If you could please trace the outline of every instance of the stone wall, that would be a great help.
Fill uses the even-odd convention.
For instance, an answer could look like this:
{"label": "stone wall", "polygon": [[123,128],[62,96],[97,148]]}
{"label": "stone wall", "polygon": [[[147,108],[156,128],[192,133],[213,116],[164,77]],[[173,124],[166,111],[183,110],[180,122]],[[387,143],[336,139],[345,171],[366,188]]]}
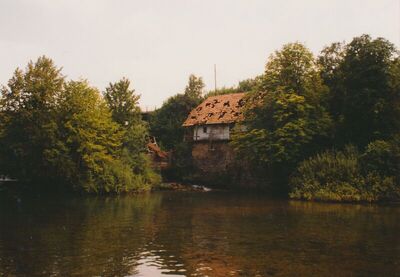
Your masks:
{"label": "stone wall", "polygon": [[235,158],[234,152],[228,141],[216,141],[211,143],[204,141],[198,141],[193,143],[192,150],[192,154],[193,164],[197,173],[196,180],[201,183],[205,183],[211,186],[230,187],[265,187],[268,182],[263,178],[259,178],[254,175],[249,164]]}
{"label": "stone wall", "polygon": [[200,141],[193,143],[192,152],[192,156],[194,165],[199,172],[207,174],[224,174],[228,169],[234,161],[234,155],[233,150],[227,141],[215,141],[211,142],[205,141]]}

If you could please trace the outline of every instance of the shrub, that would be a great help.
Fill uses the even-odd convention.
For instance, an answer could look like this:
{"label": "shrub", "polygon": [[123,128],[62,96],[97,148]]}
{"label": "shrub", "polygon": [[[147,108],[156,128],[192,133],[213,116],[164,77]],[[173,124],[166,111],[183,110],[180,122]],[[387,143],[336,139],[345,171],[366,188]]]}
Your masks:
{"label": "shrub", "polygon": [[[363,155],[359,155],[355,147],[351,146],[347,146],[343,151],[326,151],[300,163],[295,173],[290,179],[290,184],[291,190],[290,197],[296,199],[332,201],[376,201],[386,199],[400,199],[400,188],[398,184],[396,176],[384,174],[388,172],[380,170],[379,165],[388,163],[387,147],[386,143],[376,143],[369,148]],[[371,155],[376,159],[366,160]],[[364,158],[364,162],[360,161]]]}
{"label": "shrub", "polygon": [[398,176],[400,171],[400,150],[399,143],[395,138],[390,141],[377,140],[368,144],[364,153],[360,158],[362,166],[365,172],[376,171],[382,175],[391,176]]}
{"label": "shrub", "polygon": [[292,189],[290,198],[312,200],[333,200],[337,201],[346,200],[360,200],[359,193],[357,187],[361,180],[359,167],[357,150],[353,146],[348,146],[343,152],[327,151],[317,155],[301,163],[297,169],[295,174],[290,178],[290,185]]}

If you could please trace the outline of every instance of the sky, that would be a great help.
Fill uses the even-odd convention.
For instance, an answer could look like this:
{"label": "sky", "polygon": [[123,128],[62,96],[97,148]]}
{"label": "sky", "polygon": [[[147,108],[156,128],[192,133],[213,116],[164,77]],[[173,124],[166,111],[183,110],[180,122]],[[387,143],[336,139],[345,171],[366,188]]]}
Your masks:
{"label": "sky", "polygon": [[286,43],[297,41],[303,43],[316,54],[325,46],[337,41],[349,41],[354,37],[366,33],[374,37],[383,37],[400,47],[400,0],[210,0],[70,0],[0,0],[0,84],[5,85],[17,67],[24,68],[29,61],[45,55],[53,59],[56,65],[63,68],[63,73],[69,79],[86,79],[102,92],[108,84],[124,77],[131,79],[133,89],[141,95],[140,107],[150,110],[160,106],[170,96],[183,92],[190,74],[203,77],[207,90],[214,89],[214,63],[217,68],[217,87],[236,85],[240,81],[263,73],[268,56]]}

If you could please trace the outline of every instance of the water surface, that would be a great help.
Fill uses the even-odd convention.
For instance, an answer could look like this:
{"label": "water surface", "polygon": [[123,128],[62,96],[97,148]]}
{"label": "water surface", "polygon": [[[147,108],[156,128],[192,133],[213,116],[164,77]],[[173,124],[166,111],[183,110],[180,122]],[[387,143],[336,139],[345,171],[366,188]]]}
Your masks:
{"label": "water surface", "polygon": [[272,199],[265,195],[221,192],[162,192],[143,195],[118,197],[78,197],[58,198],[46,196],[0,194],[0,276],[170,276],[301,276],[400,276],[400,206],[390,206],[310,203]]}

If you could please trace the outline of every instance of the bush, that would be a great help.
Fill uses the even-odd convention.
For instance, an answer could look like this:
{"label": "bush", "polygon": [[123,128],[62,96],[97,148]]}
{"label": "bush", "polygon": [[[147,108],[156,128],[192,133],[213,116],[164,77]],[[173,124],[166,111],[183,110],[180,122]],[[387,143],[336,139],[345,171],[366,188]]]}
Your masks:
{"label": "bush", "polygon": [[358,200],[359,193],[355,188],[357,183],[360,183],[361,177],[358,162],[358,154],[355,148],[349,146],[342,152],[328,151],[317,155],[301,163],[298,168],[294,176],[290,178],[290,185],[292,188],[290,198],[312,200],[334,200],[338,201],[345,200]]}
{"label": "bush", "polygon": [[[300,163],[295,173],[290,179],[291,192],[289,197],[296,199],[332,201],[376,201],[386,199],[400,199],[400,188],[397,184],[398,179],[394,176],[390,175],[386,175],[384,171],[380,171],[376,166],[382,163],[387,163],[386,151],[373,151],[372,145],[361,157],[355,147],[351,146],[347,146],[343,151],[326,151]],[[375,159],[371,159],[367,164],[366,158],[374,152]],[[386,149],[386,145],[380,143],[377,149]],[[383,155],[375,155],[377,152]],[[380,161],[375,164],[374,161]],[[360,161],[364,158],[364,162]]]}
{"label": "bush", "polygon": [[383,175],[390,176],[398,176],[400,171],[400,150],[399,143],[395,138],[390,141],[377,140],[368,144],[364,153],[361,157],[362,166],[365,172],[376,171]]}

